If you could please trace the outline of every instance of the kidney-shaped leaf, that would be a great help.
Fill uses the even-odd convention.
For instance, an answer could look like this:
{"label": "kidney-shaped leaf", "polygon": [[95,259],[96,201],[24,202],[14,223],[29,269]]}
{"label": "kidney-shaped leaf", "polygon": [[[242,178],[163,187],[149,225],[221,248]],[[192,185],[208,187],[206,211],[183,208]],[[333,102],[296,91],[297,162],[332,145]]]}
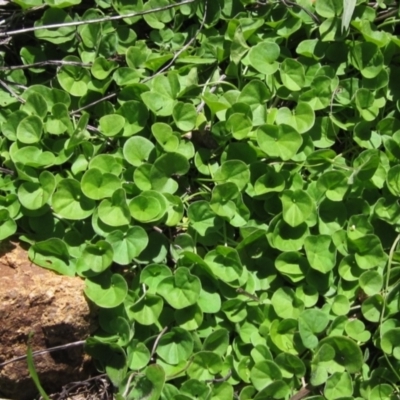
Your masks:
{"label": "kidney-shaped leaf", "polygon": [[186,174],[189,169],[189,164],[187,159],[183,155],[176,153],[166,153],[159,157],[154,163],[151,168],[150,173],[150,177],[153,189],[159,191],[173,194],[178,188],[178,183],[170,176],[177,175],[182,175]]}
{"label": "kidney-shaped leaf", "polygon": [[257,129],[257,142],[263,152],[269,156],[275,158],[280,158],[285,161],[291,159],[296,154],[303,142],[301,135],[296,130],[290,126],[282,124],[278,126],[265,124],[261,126]]}
{"label": "kidney-shaped leaf", "polygon": [[117,263],[122,265],[126,265],[130,263],[134,259],[132,258],[138,257],[147,246],[149,241],[146,231],[142,227],[138,226],[133,226],[125,232],[118,230],[114,231],[107,236],[106,239],[112,246],[114,251],[113,261]]}
{"label": "kidney-shaped leaf", "polygon": [[0,240],[1,240],[5,239],[13,235],[17,230],[17,225],[14,219],[10,217],[9,211],[5,209],[0,209]]}
{"label": "kidney-shaped leaf", "polygon": [[302,190],[286,190],[282,192],[281,198],[283,209],[283,218],[290,226],[295,227],[306,221],[311,214],[315,208],[314,204],[311,198],[306,191]]}
{"label": "kidney-shaped leaf", "polygon": [[146,138],[139,136],[135,136],[128,139],[125,143],[123,149],[123,153],[126,160],[128,162],[133,166],[137,167],[146,162],[147,162],[150,154],[154,148],[154,144]]}
{"label": "kidney-shaped leaf", "polygon": [[131,306],[132,315],[134,319],[138,322],[143,325],[149,325],[156,324],[161,313],[163,308],[163,301],[161,297],[146,292],[146,295],[138,300],[135,304]]}
{"label": "kidney-shaped leaf", "polygon": [[44,241],[35,243],[29,250],[28,255],[32,262],[45,268],[50,269],[64,275],[70,276],[74,276],[75,272],[75,265],[71,261],[67,246],[61,239],[56,238],[52,238]]}
{"label": "kidney-shaped leaf", "polygon": [[74,220],[84,219],[91,215],[95,208],[95,202],[84,195],[81,189],[79,182],[73,179],[63,179],[58,184],[57,189],[52,198],[52,204],[55,212],[64,218]]}
{"label": "kidney-shaped leaf", "polygon": [[318,309],[307,309],[302,312],[299,317],[299,330],[300,336],[305,347],[311,349],[317,347],[318,343],[318,339],[316,334],[321,333],[327,326],[329,322],[329,318],[327,314],[322,311]]}
{"label": "kidney-shaped leaf", "polygon": [[21,204],[26,208],[30,210],[36,210],[40,208],[48,202],[54,191],[56,186],[56,182],[55,178],[51,173],[47,171],[43,171],[39,177],[39,182],[24,182],[18,189],[18,198]]}
{"label": "kidney-shaped leaf", "polygon": [[101,221],[110,226],[120,226],[129,224],[131,218],[128,206],[126,202],[126,195],[124,189],[120,188],[116,189],[111,198],[103,200],[100,204],[98,208],[98,214]]}
{"label": "kidney-shaped leaf", "polygon": [[193,379],[203,380],[212,379],[222,370],[223,364],[222,360],[220,356],[212,352],[208,351],[202,351],[195,354],[190,365],[187,370],[189,377]]}
{"label": "kidney-shaped leaf", "polygon": [[214,249],[207,253],[204,259],[209,266],[214,275],[220,279],[225,282],[232,282],[239,279],[243,272],[243,266],[241,262],[238,254],[236,250],[232,248],[224,246],[218,246]]}
{"label": "kidney-shaped leaf", "polygon": [[329,235],[312,235],[314,236],[309,236],[305,239],[304,246],[306,252],[307,258],[312,268],[323,273],[326,273],[330,271],[334,268],[336,261],[336,250],[333,244]]}
{"label": "kidney-shaped leaf", "polygon": [[161,264],[149,264],[141,271],[140,276],[140,283],[144,283],[148,288],[147,292],[155,293],[158,285],[164,278],[172,276],[171,269],[165,265]]}
{"label": "kidney-shaped leaf", "polygon": [[238,186],[239,190],[243,190],[247,185],[250,179],[250,175],[249,168],[243,161],[237,160],[228,160],[223,163],[219,169],[215,172],[214,177],[215,181],[220,182],[233,182]]}
{"label": "kidney-shaped leaf", "polygon": [[160,340],[158,344],[156,352],[164,360],[169,364],[176,365],[183,361],[188,360],[192,353],[194,345],[194,341],[192,335],[187,331],[183,329],[178,327],[174,327],[171,331],[163,335]]}
{"label": "kidney-shaped leaf", "polygon": [[394,329],[390,329],[383,334],[381,342],[381,346],[383,351],[387,354],[394,355],[392,356],[398,360],[400,360],[400,328],[392,328]]}
{"label": "kidney-shaped leaf", "polygon": [[30,115],[25,118],[18,124],[17,131],[17,137],[20,142],[26,144],[32,144],[36,143],[40,141],[42,135],[43,125],[42,120],[38,116],[34,115]]}
{"label": "kidney-shaped leaf", "polygon": [[97,200],[112,196],[117,189],[121,188],[122,184],[118,177],[116,175],[109,173],[102,173],[102,171],[96,168],[91,168],[86,171],[82,177],[81,184],[82,192],[88,197],[92,199]]}
{"label": "kidney-shaped leaf", "polygon": [[252,383],[257,390],[261,390],[273,382],[282,378],[282,374],[278,365],[274,362],[270,360],[265,360],[255,364],[251,370],[250,374],[250,378]]}
{"label": "kidney-shaped leaf", "polygon": [[362,352],[359,346],[351,339],[344,336],[331,336],[324,339],[320,341],[319,346],[328,345],[334,349],[335,355],[332,361],[336,363],[341,366],[345,367],[349,373],[356,373],[360,371],[362,367],[364,361]]}
{"label": "kidney-shaped leaf", "polygon": [[187,268],[179,267],[173,276],[164,278],[158,285],[157,289],[157,293],[161,295],[174,309],[181,309],[196,304],[200,294],[201,288],[201,284],[199,278],[191,274]]}
{"label": "kidney-shaped leaf", "polygon": [[104,308],[111,308],[116,307],[123,302],[128,292],[128,286],[124,277],[119,274],[113,274],[109,271],[106,271],[101,274],[90,278],[86,278],[86,286],[84,290],[85,295],[97,305]]}
{"label": "kidney-shaped leaf", "polygon": [[279,65],[276,61],[279,56],[280,52],[280,48],[275,42],[269,41],[265,41],[259,43],[251,48],[249,52],[249,57],[250,65],[254,68],[259,72],[269,75],[274,73],[278,69]]}
{"label": "kidney-shaped leaf", "polygon": [[77,269],[78,273],[85,275],[86,271],[90,270],[97,274],[104,272],[112,263],[113,259],[113,250],[111,245],[107,242],[103,240],[99,240],[96,244],[88,244],[84,249],[81,256],[77,262]]}
{"label": "kidney-shaped leaf", "polygon": [[195,126],[197,117],[197,113],[195,108],[192,104],[180,102],[177,102],[174,107],[173,112],[173,118],[175,123],[179,129],[185,132],[191,131]]}

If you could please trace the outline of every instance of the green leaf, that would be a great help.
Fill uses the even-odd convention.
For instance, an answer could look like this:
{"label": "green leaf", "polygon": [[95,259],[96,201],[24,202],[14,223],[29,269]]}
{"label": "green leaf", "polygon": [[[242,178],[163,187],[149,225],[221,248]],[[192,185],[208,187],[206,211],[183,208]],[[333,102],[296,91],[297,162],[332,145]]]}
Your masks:
{"label": "green leaf", "polygon": [[299,299],[295,295],[292,289],[286,287],[282,287],[275,291],[271,299],[271,302],[277,315],[283,318],[297,318],[304,309],[304,303]]}
{"label": "green leaf", "polygon": [[279,367],[283,378],[291,378],[294,376],[301,377],[305,375],[306,368],[303,362],[300,358],[295,355],[288,353],[281,353],[275,358],[275,362]]}
{"label": "green leaf", "polygon": [[387,255],[384,253],[381,242],[377,236],[372,234],[367,234],[357,239],[349,241],[351,246],[355,251],[355,258],[358,266],[363,269],[369,269],[381,264],[385,263],[387,259]]}
{"label": "green leaf", "polygon": [[218,246],[213,250],[212,250],[206,254],[204,260],[208,265],[215,276],[216,276],[223,281],[229,283],[233,282],[239,279],[243,272],[243,265],[242,265],[238,254],[235,249],[223,246]]}
{"label": "green leaf", "polygon": [[359,155],[354,161],[353,166],[356,169],[352,176],[357,176],[357,178],[364,181],[372,178],[377,170],[379,166],[380,162],[380,156],[379,151],[375,150],[366,150]]}
{"label": "green leaf", "polygon": [[365,319],[371,322],[378,322],[380,319],[382,311],[383,313],[383,308],[384,300],[383,298],[379,293],[368,298],[362,303],[361,310],[363,315]]}
{"label": "green leaf", "polygon": [[197,304],[186,307],[182,309],[179,309],[174,312],[174,317],[179,327],[188,331],[193,331],[198,330],[203,322],[203,312]]}
{"label": "green leaf", "polygon": [[0,196],[0,210],[7,210],[9,215],[11,218],[15,218],[18,214],[20,210],[21,206],[19,203],[18,198],[15,194],[9,194],[5,196]]}
{"label": "green leaf", "polygon": [[119,230],[115,230],[106,237],[107,242],[111,244],[114,252],[113,261],[119,264],[124,265],[128,265],[134,258],[139,256],[147,246],[149,242],[149,239],[146,232],[142,227],[138,226],[133,226],[125,232]]}
{"label": "green leaf", "polygon": [[262,81],[258,80],[252,80],[244,86],[240,93],[238,100],[240,102],[242,102],[251,106],[257,107],[260,105],[264,105],[266,101],[271,98],[271,94],[267,86]]}
{"label": "green leaf", "polygon": [[350,57],[351,62],[355,68],[356,68],[361,72],[362,76],[368,79],[374,78],[379,74],[383,67],[383,56],[376,44],[369,42],[364,42],[360,43],[354,44],[351,50]]}
{"label": "green leaf", "polygon": [[362,367],[363,363],[363,356],[361,350],[357,344],[352,340],[343,336],[331,336],[324,339],[320,341],[319,348],[320,348],[324,345],[328,345],[332,347],[334,351],[334,359],[332,360],[336,365],[343,366],[347,371],[347,372],[352,374],[360,371]]}
{"label": "green leaf", "polygon": [[207,351],[211,351],[223,357],[225,354],[229,346],[229,333],[226,329],[218,329],[211,333],[204,341],[203,350]]}
{"label": "green leaf", "polygon": [[78,273],[83,275],[87,275],[87,271],[90,270],[97,274],[104,272],[112,264],[113,258],[113,250],[110,244],[104,240],[100,240],[95,244],[90,244],[86,245],[80,257],[77,262],[76,268]]}
{"label": "green leaf", "polygon": [[132,340],[129,344],[127,349],[128,351],[128,360],[127,360],[129,368],[133,370],[140,370],[146,367],[150,360],[150,352],[144,343],[142,343],[137,340]]}
{"label": "green leaf", "polygon": [[347,30],[349,28],[352,16],[353,16],[354,10],[356,7],[357,0],[343,0],[343,5],[342,26],[342,32]]}
{"label": "green leaf", "polygon": [[341,0],[323,0],[316,4],[316,10],[319,15],[325,18],[329,18],[333,17],[338,16],[341,14],[343,7],[343,1]]}
{"label": "green leaf", "polygon": [[392,194],[398,197],[400,196],[400,165],[396,165],[391,168],[390,169],[387,174],[387,177],[386,182],[389,189]]}
{"label": "green leaf", "polygon": [[207,232],[212,230],[218,228],[220,224],[215,213],[208,202],[202,200],[190,203],[188,210],[188,215],[190,226],[202,236],[206,236]]}
{"label": "green leaf", "polygon": [[117,62],[108,60],[103,57],[97,57],[94,61],[91,68],[91,72],[94,77],[101,80],[106,79],[112,71],[118,67],[118,66]]}
{"label": "green leaf", "polygon": [[64,8],[79,4],[81,3],[81,0],[45,0],[45,2],[51,6],[59,8]]}
{"label": "green leaf", "polygon": [[108,114],[108,115],[101,117],[99,121],[100,131],[100,132],[106,136],[111,137],[118,135],[122,130],[124,127],[125,123],[125,119],[123,116],[116,114]]}
{"label": "green leaf", "polygon": [[[80,66],[64,65],[59,69],[57,76],[58,81],[61,87],[73,96],[80,97],[84,96],[88,90],[88,85],[90,81],[90,74],[87,70]],[[80,58],[73,56],[68,56],[63,59],[66,61],[81,62]]]}
{"label": "green leaf", "polygon": [[125,122],[123,127],[123,131],[122,136],[127,137],[131,136],[137,133],[142,132],[146,125],[149,115],[148,111],[145,105],[140,101],[131,100],[123,103],[121,107],[116,113],[120,115],[124,118]]}
{"label": "green leaf", "polygon": [[100,170],[104,174],[110,173],[117,176],[121,173],[123,168],[121,160],[109,154],[99,154],[92,158],[89,163],[89,168],[96,168]]}
{"label": "green leaf", "polygon": [[339,294],[335,296],[335,297],[332,304],[332,312],[336,315],[347,315],[350,309],[350,306],[349,301],[346,296],[342,294]]}
{"label": "green leaf", "polygon": [[156,324],[162,311],[163,307],[163,301],[161,297],[148,293],[139,299],[136,303],[131,306],[130,310],[132,313],[134,319],[138,322],[143,325],[149,325]]}
{"label": "green leaf", "polygon": [[278,45],[271,41],[263,41],[252,47],[251,48],[248,55],[251,66],[257,70],[257,71],[267,75],[270,75],[277,71],[280,65],[276,61],[278,58],[280,53],[280,49]]}
{"label": "green leaf", "polygon": [[253,123],[252,125],[252,120],[248,117],[241,113],[232,113],[229,117],[225,126],[235,139],[240,140],[245,139],[249,134],[252,129]]}
{"label": "green leaf", "polygon": [[349,187],[346,174],[344,172],[336,171],[327,171],[318,179],[317,183],[317,187],[329,200],[334,201],[341,201],[345,195]]}
{"label": "green leaf", "polygon": [[163,195],[167,200],[168,202],[166,214],[166,219],[165,224],[168,226],[174,226],[178,225],[180,221],[181,221],[184,214],[184,206],[182,201],[180,197],[176,196],[167,193]]}
{"label": "green leaf", "polygon": [[73,39],[73,36],[76,29],[74,26],[65,26],[65,23],[71,23],[72,19],[66,12],[60,9],[56,8],[48,8],[43,14],[41,18],[35,21],[34,27],[40,27],[53,24],[60,24],[60,27],[56,29],[48,29],[46,28],[35,30],[35,37],[55,44],[61,44],[69,41]]}
{"label": "green leaf", "polygon": [[372,296],[379,293],[381,291],[383,284],[383,279],[381,274],[374,270],[369,270],[364,272],[363,272],[359,279],[360,286],[363,290],[368,296]]}
{"label": "green leaf", "polygon": [[173,276],[164,278],[157,286],[157,293],[161,295],[174,309],[181,309],[195,304],[200,296],[201,284],[199,279],[191,274],[186,268],[178,268]]}
{"label": "green leaf", "polygon": [[309,234],[308,227],[306,223],[301,224],[296,227],[292,227],[286,223],[283,219],[277,218],[275,226],[270,227],[270,232],[269,239],[272,246],[282,251],[298,251],[303,246],[305,239]]}
{"label": "green leaf", "polygon": [[191,131],[195,126],[197,117],[197,113],[195,108],[192,104],[177,102],[174,107],[172,115],[175,123],[179,129],[185,132]]}
{"label": "green leaf", "polygon": [[351,377],[348,372],[336,372],[331,376],[327,380],[325,387],[324,392],[325,397],[329,400],[335,400],[339,398],[344,398],[353,394],[353,385]]}
{"label": "green leaf", "polygon": [[306,259],[298,252],[290,251],[292,252],[283,252],[276,258],[275,262],[275,266],[278,271],[283,275],[289,278],[292,282],[296,282],[300,281],[305,278],[305,276],[309,268],[309,266]]}
{"label": "green leaf", "polygon": [[283,84],[288,90],[293,91],[298,91],[304,88],[305,82],[305,72],[302,64],[295,60],[288,58],[286,58],[282,63],[280,67],[280,76]]}
{"label": "green leaf", "polygon": [[127,161],[133,166],[137,167],[148,161],[150,155],[154,149],[154,145],[147,139],[143,137],[139,136],[135,136],[128,139],[125,143],[123,149],[124,156]]}
{"label": "green leaf", "polygon": [[317,309],[307,309],[302,312],[299,317],[299,331],[302,342],[305,347],[311,349],[317,347],[318,343],[318,338],[316,334],[322,333],[326,328],[329,322],[329,319],[327,314]]}
{"label": "green leaf", "polygon": [[118,274],[112,274],[109,270],[101,274],[94,277],[86,278],[86,286],[84,290],[85,295],[99,307],[108,308],[112,308],[117,306],[123,302],[128,292],[128,286],[126,281],[122,275]]}
{"label": "green leaf", "polygon": [[399,360],[400,358],[400,343],[399,338],[400,328],[394,328],[384,332],[380,343],[381,343],[382,350],[387,354],[388,354],[392,355],[395,359]]}
{"label": "green leaf", "polygon": [[32,92],[27,95],[27,98],[25,103],[21,109],[31,116],[36,116],[40,118],[42,120],[47,116],[48,108],[46,101],[46,99],[39,93]]}
{"label": "green leaf", "polygon": [[39,182],[24,182],[18,189],[18,198],[21,204],[26,208],[30,210],[38,210],[48,202],[52,195],[55,189],[56,185],[56,181],[54,177],[51,173],[47,171],[42,171],[39,177]]}
{"label": "green leaf", "polygon": [[232,182],[236,184],[239,190],[243,190],[247,185],[250,178],[250,174],[248,166],[244,162],[237,160],[228,160],[222,164],[220,168],[216,171],[214,175],[214,179],[218,182]]}
{"label": "green leaf", "polygon": [[359,320],[353,320],[351,321],[350,321],[346,324],[345,329],[346,333],[352,338],[360,342],[366,342],[371,338],[371,334],[369,331],[365,330],[365,326],[363,322]]}
{"label": "green leaf", "polygon": [[166,265],[158,264],[150,264],[145,267],[141,272],[140,277],[140,283],[144,283],[148,288],[148,292],[155,293],[158,285],[164,278],[172,276],[172,272]]}
{"label": "green leaf", "polygon": [[[162,11],[145,14],[144,18],[147,23],[151,28],[156,29],[163,29],[166,23],[171,22],[175,13],[173,8],[169,8]],[[167,0],[150,0],[144,5],[143,10],[150,10],[156,8],[162,9],[169,4]]]}
{"label": "green leaf", "polygon": [[36,143],[40,141],[42,135],[43,127],[42,120],[38,116],[34,115],[30,115],[22,120],[18,125],[16,134],[18,139],[21,143],[28,144],[32,144]]}
{"label": "green leaf", "polygon": [[232,182],[228,182],[221,184],[214,187],[210,204],[211,209],[218,215],[222,217],[225,217],[229,220],[233,219],[236,212],[236,201],[239,196],[239,190],[236,184]]}
{"label": "green leaf", "polygon": [[202,380],[213,379],[215,375],[221,371],[223,365],[222,360],[220,356],[212,352],[206,351],[200,351],[193,356],[192,362],[187,369],[187,373],[190,378],[195,379]]}
{"label": "green leaf", "polygon": [[30,260],[34,263],[40,266],[57,272],[64,275],[71,276],[75,276],[75,266],[71,259],[65,242],[57,238],[52,238],[47,240],[35,243],[34,245],[30,247],[28,254]]}
{"label": "green leaf", "polygon": [[291,110],[286,107],[281,107],[278,111],[275,122],[280,126],[283,126],[280,124],[286,124],[294,128],[298,133],[302,134],[309,131],[313,126],[315,122],[315,115],[313,110],[311,106],[306,103],[302,102],[297,105],[295,109]]}
{"label": "green leaf", "polygon": [[[105,199],[99,204],[98,211],[98,215],[101,221],[110,226],[114,226],[116,227],[129,224],[131,219],[129,210],[128,206],[126,202],[126,194],[124,189],[120,188],[115,190],[110,199]],[[103,192],[104,195],[104,189]]]}
{"label": "green leaf", "polygon": [[187,159],[183,156],[177,153],[167,153],[159,157],[152,166],[150,172],[150,178],[152,183],[152,187],[154,190],[174,194],[178,188],[178,183],[170,176],[177,175],[182,175],[186,174],[189,169],[189,164]]}
{"label": "green leaf", "polygon": [[165,197],[161,194],[156,191],[143,191],[140,195],[133,198],[129,204],[129,210],[132,217],[140,222],[144,223],[148,223],[153,222],[159,220],[163,217],[166,212],[167,206],[167,202]]}
{"label": "green leaf", "polygon": [[52,197],[52,204],[55,212],[64,218],[72,220],[78,220],[86,218],[92,214],[95,208],[95,202],[84,195],[78,181],[71,179],[62,179],[57,186],[56,191]]}
{"label": "green leaf", "polygon": [[95,200],[99,200],[107,197],[111,197],[116,190],[121,188],[122,184],[118,177],[110,173],[102,173],[102,171],[96,168],[91,168],[86,171],[82,177],[81,184],[82,191],[87,197]]}
{"label": "green leaf", "polygon": [[267,398],[277,398],[285,398],[289,395],[291,391],[288,385],[282,380],[276,380],[260,391],[259,392],[254,398],[254,400],[261,400]]}
{"label": "green leaf", "polygon": [[190,333],[183,329],[178,327],[174,327],[170,332],[168,332],[162,336],[158,344],[156,352],[158,356],[159,356],[169,364],[176,365],[183,361],[187,361],[192,354],[194,346],[194,342],[193,338]]}
{"label": "green leaf", "polygon": [[250,374],[250,378],[252,383],[257,390],[262,390],[272,382],[282,378],[281,372],[277,364],[270,360],[267,360],[256,363],[251,370]]}
{"label": "green leaf", "polygon": [[281,198],[283,209],[282,213],[284,221],[290,225],[290,226],[295,227],[306,221],[315,209],[313,202],[311,198],[305,191],[301,190],[286,190],[282,192]]}
{"label": "green leaf", "polygon": [[280,124],[279,126],[269,125],[262,125],[257,130],[257,142],[263,152],[271,157],[283,159],[283,161],[290,160],[298,151],[303,141],[301,135],[293,128],[287,125]]}
{"label": "green leaf", "polygon": [[257,196],[260,196],[267,193],[272,192],[281,192],[285,187],[285,180],[283,174],[275,171],[273,167],[267,166],[266,173],[260,176],[256,181],[254,185],[254,191]]}
{"label": "green leaf", "polygon": [[336,261],[336,250],[330,236],[326,235],[319,235],[317,236],[310,236],[305,239],[304,246],[306,252],[307,258],[312,268],[323,273],[326,273],[330,271],[334,268]]}

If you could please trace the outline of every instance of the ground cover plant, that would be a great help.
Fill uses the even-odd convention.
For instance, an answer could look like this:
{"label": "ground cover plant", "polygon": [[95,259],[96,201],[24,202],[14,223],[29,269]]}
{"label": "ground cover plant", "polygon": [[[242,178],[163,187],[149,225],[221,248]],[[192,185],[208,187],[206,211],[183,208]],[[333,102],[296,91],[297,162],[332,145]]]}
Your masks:
{"label": "ground cover plant", "polygon": [[400,49],[398,4],[391,0],[296,0],[261,1],[251,0],[14,0],[2,6],[0,69],[0,241],[15,236],[30,244],[29,256],[34,263],[62,274],[82,277],[86,282],[85,296],[99,307],[100,331],[86,342],[86,350],[114,385],[116,399],[304,399],[398,399],[400,379],[400,204]]}

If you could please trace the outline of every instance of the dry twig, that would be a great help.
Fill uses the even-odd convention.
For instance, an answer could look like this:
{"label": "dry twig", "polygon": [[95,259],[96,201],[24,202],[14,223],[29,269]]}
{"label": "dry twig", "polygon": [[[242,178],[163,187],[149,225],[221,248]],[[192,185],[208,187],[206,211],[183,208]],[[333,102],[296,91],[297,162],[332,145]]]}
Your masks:
{"label": "dry twig", "polygon": [[91,67],[93,65],[91,63],[87,64],[87,63],[78,62],[74,61],[58,60],[46,60],[48,61],[43,61],[29,64],[12,66],[4,66],[0,67],[0,71],[10,71],[22,69],[36,68],[46,66],[48,65],[61,66],[67,65],[70,66]]}
{"label": "dry twig", "polygon": [[47,29],[53,29],[65,27],[71,27],[84,25],[98,23],[113,21],[145,15],[166,10],[195,2],[197,0],[182,0],[181,2],[172,4],[165,6],[143,11],[129,13],[121,15],[108,16],[101,18],[70,22],[37,26],[10,31],[0,32],[0,38],[3,37],[15,36],[15,35]]}
{"label": "dry twig", "polygon": [[[36,351],[32,353],[33,357],[44,354],[56,351],[63,350],[75,347],[84,345],[86,341],[85,340],[81,340],[63,345],[57,346],[54,347]],[[7,361],[0,363],[0,367],[3,367],[8,364],[24,360],[27,358],[27,355],[23,355]]]}

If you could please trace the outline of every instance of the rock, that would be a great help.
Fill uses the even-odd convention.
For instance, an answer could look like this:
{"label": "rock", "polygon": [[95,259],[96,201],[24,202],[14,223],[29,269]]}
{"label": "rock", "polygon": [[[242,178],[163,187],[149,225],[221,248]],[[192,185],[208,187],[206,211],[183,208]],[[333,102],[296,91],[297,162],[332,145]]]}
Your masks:
{"label": "rock", "polygon": [[[85,339],[95,331],[95,310],[90,307],[83,294],[84,283],[80,278],[61,276],[37,266],[29,261],[26,251],[17,243],[2,243],[0,248],[0,363],[26,355],[28,334],[33,331],[34,335],[31,340],[32,352]],[[58,392],[62,386],[70,382],[85,380],[95,371],[89,357],[84,353],[82,345],[77,347],[34,356],[35,367],[42,385],[48,393]],[[16,400],[31,400],[37,395],[37,391],[29,375],[26,359],[0,366],[0,395]]]}

